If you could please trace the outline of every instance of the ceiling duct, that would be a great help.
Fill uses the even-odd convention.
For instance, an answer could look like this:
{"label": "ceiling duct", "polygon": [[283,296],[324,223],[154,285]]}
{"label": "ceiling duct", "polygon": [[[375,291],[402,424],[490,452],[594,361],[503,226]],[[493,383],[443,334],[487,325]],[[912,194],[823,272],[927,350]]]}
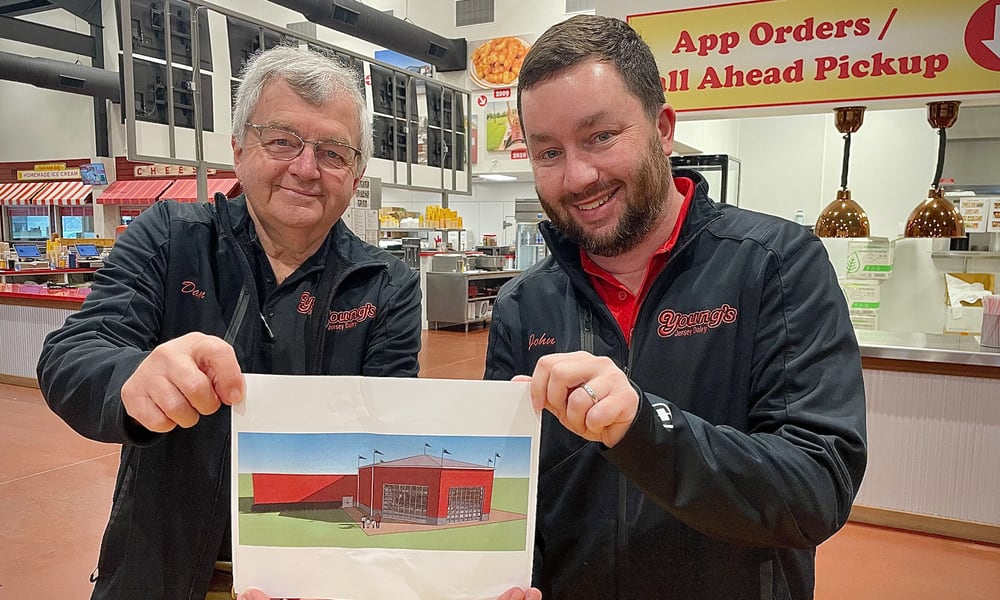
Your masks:
{"label": "ceiling duct", "polygon": [[301,13],[310,21],[348,35],[434,65],[438,71],[461,71],[467,68],[467,43],[465,38],[448,39],[408,22],[354,0],[272,0],[273,3]]}
{"label": "ceiling duct", "polygon": [[108,99],[116,103],[120,103],[121,87],[118,73],[112,71],[55,60],[36,57],[28,57],[0,51],[0,79],[30,84],[43,88]]}

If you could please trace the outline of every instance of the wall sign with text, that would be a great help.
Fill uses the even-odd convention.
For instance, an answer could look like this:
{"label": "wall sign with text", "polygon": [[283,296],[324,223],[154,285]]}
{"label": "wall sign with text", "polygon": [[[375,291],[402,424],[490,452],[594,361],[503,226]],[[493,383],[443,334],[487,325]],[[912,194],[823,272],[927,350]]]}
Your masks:
{"label": "wall sign with text", "polygon": [[867,100],[1000,94],[1000,0],[913,0],[889,2],[882,0],[763,0],[628,16],[628,22],[650,44],[659,65],[667,100],[680,112]]}

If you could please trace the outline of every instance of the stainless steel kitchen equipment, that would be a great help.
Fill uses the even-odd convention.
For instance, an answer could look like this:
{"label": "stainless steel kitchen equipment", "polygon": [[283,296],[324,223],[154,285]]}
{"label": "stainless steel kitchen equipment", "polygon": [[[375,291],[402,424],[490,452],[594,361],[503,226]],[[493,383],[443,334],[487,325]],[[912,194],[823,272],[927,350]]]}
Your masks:
{"label": "stainless steel kitchen equipment", "polygon": [[709,196],[719,202],[739,206],[741,167],[741,162],[738,158],[724,154],[717,154],[713,155],[696,155],[672,156],[670,160],[673,168],[685,168],[695,170],[704,176],[709,185]]}
{"label": "stainless steel kitchen equipment", "polygon": [[548,255],[548,250],[538,229],[538,223],[547,218],[538,199],[515,199],[516,241],[515,254],[517,270],[524,270]]}
{"label": "stainless steel kitchen equipment", "polygon": [[468,270],[467,257],[463,254],[438,254],[431,257],[431,272],[462,273]]}
{"label": "stainless steel kitchen equipment", "polygon": [[501,255],[467,255],[468,265],[471,270],[475,270],[496,271],[503,270],[505,257]]}

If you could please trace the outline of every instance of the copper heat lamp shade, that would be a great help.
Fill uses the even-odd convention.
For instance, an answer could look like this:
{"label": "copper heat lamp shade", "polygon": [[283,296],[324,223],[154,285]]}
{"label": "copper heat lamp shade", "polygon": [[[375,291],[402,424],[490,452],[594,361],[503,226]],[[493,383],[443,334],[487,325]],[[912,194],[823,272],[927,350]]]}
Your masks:
{"label": "copper heat lamp shade", "polygon": [[814,230],[816,236],[830,238],[845,238],[868,237],[870,233],[870,226],[868,216],[858,203],[851,199],[851,194],[849,190],[838,190],[837,199],[830,203],[818,217]]}
{"label": "copper heat lamp shade", "polygon": [[851,198],[851,193],[847,186],[847,178],[850,143],[850,134],[857,132],[862,126],[865,107],[856,106],[835,108],[835,125],[839,132],[845,135],[845,143],[842,172],[841,190],[838,190],[836,199],[824,208],[817,219],[813,233],[820,237],[833,238],[845,238],[866,237],[870,236],[870,224],[866,213],[862,207]]}
{"label": "copper heat lamp shade", "polygon": [[944,238],[965,237],[964,219],[956,207],[944,196],[944,192],[940,189],[931,189],[928,193],[928,198],[914,208],[908,218],[904,233],[905,237],[923,237]]}
{"label": "copper heat lamp shade", "polygon": [[940,188],[940,180],[944,162],[946,143],[945,129],[949,128],[957,121],[960,102],[954,101],[928,102],[928,123],[940,133],[937,167],[934,181],[926,199],[915,207],[908,217],[904,232],[905,237],[924,237],[947,238],[965,236],[964,220],[959,210],[944,196],[944,192]]}

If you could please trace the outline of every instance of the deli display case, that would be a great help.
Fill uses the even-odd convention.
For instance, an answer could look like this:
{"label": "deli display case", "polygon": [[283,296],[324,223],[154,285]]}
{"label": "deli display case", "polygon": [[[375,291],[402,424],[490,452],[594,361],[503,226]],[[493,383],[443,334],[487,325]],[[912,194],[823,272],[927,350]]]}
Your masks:
{"label": "deli display case", "polygon": [[741,168],[741,162],[738,158],[724,154],[714,154],[712,155],[696,155],[672,156],[670,160],[673,168],[684,168],[697,171],[704,176],[709,186],[709,197],[721,203],[726,203],[739,206]]}
{"label": "deli display case", "polygon": [[540,202],[536,199],[515,199],[516,242],[515,251],[516,269],[520,271],[528,268],[548,255],[548,251],[537,225],[546,218]]}

